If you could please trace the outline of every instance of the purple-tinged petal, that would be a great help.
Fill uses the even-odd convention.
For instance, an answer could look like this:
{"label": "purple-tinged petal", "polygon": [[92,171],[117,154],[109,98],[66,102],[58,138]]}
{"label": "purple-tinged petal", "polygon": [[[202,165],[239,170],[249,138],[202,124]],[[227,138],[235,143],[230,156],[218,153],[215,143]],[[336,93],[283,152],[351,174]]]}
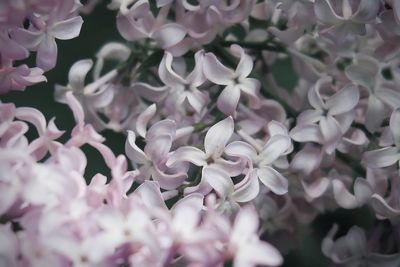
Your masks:
{"label": "purple-tinged petal", "polygon": [[317,198],[321,196],[326,192],[329,187],[329,186],[331,183],[329,179],[324,177],[323,177],[319,179],[310,184],[307,184],[303,181],[301,181],[302,185],[307,196],[313,199]]}
{"label": "purple-tinged petal", "polygon": [[154,171],[152,173],[152,178],[157,181],[160,185],[160,187],[164,189],[171,190],[175,189],[179,186],[183,184],[183,183],[187,178],[187,174],[185,173],[177,173],[169,174],[162,171],[155,165],[154,167]]}
{"label": "purple-tinged petal", "polygon": [[234,186],[230,176],[225,172],[218,168],[216,168],[207,166],[203,168],[202,173],[202,179],[205,179],[209,185],[213,188],[220,197],[223,198],[228,195],[233,191]]}
{"label": "purple-tinged petal", "polygon": [[87,60],[81,60],[73,64],[69,72],[68,76],[68,80],[70,85],[73,89],[74,90],[82,90],[84,87],[85,79],[87,74],[92,67],[93,63],[93,61],[89,59],[85,59]]}
{"label": "purple-tinged petal", "polygon": [[328,115],[327,117],[322,117],[319,124],[323,138],[327,153],[330,154],[335,150],[336,146],[336,145],[340,140],[342,136],[342,134],[340,126],[338,123],[332,116]]}
{"label": "purple-tinged petal", "polygon": [[369,201],[373,193],[373,189],[372,187],[367,180],[362,178],[358,177],[355,182],[354,185],[354,194],[357,199],[357,200],[359,203],[359,205],[362,205],[366,203]]}
{"label": "purple-tinged petal", "polygon": [[148,141],[158,137],[160,135],[167,135],[171,137],[173,140],[175,137],[176,129],[176,125],[175,121],[169,119],[165,119],[157,122],[151,126],[148,130],[146,134],[146,140]]}
{"label": "purple-tinged petal", "polygon": [[390,128],[393,138],[395,144],[400,150],[400,108],[398,108],[392,112],[390,119]]}
{"label": "purple-tinged petal", "polygon": [[378,14],[379,9],[381,4],[377,1],[360,0],[358,7],[354,14],[351,16],[351,20],[357,22],[361,23],[365,23],[375,19]]}
{"label": "purple-tinged petal", "polygon": [[181,25],[177,23],[167,23],[162,26],[158,29],[156,30],[152,36],[160,45],[163,49],[167,49],[177,44],[183,40],[187,33],[186,28]]}
{"label": "purple-tinged petal", "polygon": [[20,60],[27,58],[29,54],[28,50],[23,47],[13,40],[9,38],[9,37],[7,33],[0,33],[0,52],[3,56],[11,59]]}
{"label": "purple-tinged petal", "polygon": [[201,150],[197,148],[189,146],[182,146],[184,147],[180,147],[168,157],[166,164],[169,167],[171,167],[177,163],[184,162],[190,162],[196,165],[197,166],[203,166],[207,165],[205,153]]}
{"label": "purple-tinged petal", "polygon": [[270,167],[266,166],[267,167],[260,168],[257,170],[257,174],[261,182],[270,190],[274,193],[278,195],[283,195],[287,193],[288,191],[288,180],[284,177],[278,172],[274,169]]}
{"label": "purple-tinged petal", "polygon": [[392,108],[395,109],[400,107],[400,92],[397,92],[397,91],[385,88],[381,89],[376,90],[375,95],[384,102]]}
{"label": "purple-tinged petal", "polygon": [[173,88],[177,86],[185,84],[185,80],[180,76],[172,69],[173,55],[166,51],[159,66],[158,72],[160,78],[163,83]]}
{"label": "purple-tinged petal", "polygon": [[303,111],[297,118],[296,123],[297,121],[297,125],[308,124],[312,124],[318,122],[322,117],[324,113],[323,110],[319,110],[310,109]]}
{"label": "purple-tinged petal", "polygon": [[144,205],[145,205],[150,209],[157,207],[164,209],[167,209],[167,206],[166,206],[161,194],[160,187],[158,183],[153,181],[144,181],[134,192],[134,194],[139,196],[143,201]]}
{"label": "purple-tinged petal", "polygon": [[210,128],[207,133],[205,137],[204,145],[205,149],[205,152],[208,157],[213,156],[211,157],[217,158],[221,156],[225,148],[233,133],[234,129],[234,120],[230,116],[225,119],[217,123]]}
{"label": "purple-tinged petal", "polygon": [[240,202],[248,202],[254,199],[258,195],[259,191],[259,183],[256,171],[254,170],[253,170],[246,175],[242,181],[234,186],[234,191],[232,195],[232,197],[235,201]]}
{"label": "purple-tinged petal", "polygon": [[144,149],[145,154],[154,162],[156,162],[165,159],[172,146],[172,139],[170,135],[158,135],[157,137],[152,139],[151,139],[149,143],[148,141]]}
{"label": "purple-tinged petal", "polygon": [[149,160],[144,152],[136,145],[135,140],[135,133],[132,131],[128,131],[128,136],[125,145],[125,152],[130,160],[131,160],[136,163],[144,164],[148,162],[149,162]]}
{"label": "purple-tinged petal", "polygon": [[82,17],[78,16],[76,17],[70,18],[66,20],[55,23],[51,29],[51,35],[52,35],[56,38],[62,40],[67,40],[72,39],[78,36],[79,36],[83,21]]}
{"label": "purple-tinged petal", "polygon": [[36,59],[36,63],[38,67],[46,71],[47,71],[55,67],[57,59],[57,45],[53,36],[46,34],[42,41],[41,42],[38,48]]}
{"label": "purple-tinged petal", "polygon": [[261,151],[259,156],[260,158],[260,166],[263,166],[271,164],[277,159],[285,153],[288,148],[289,150],[291,143],[291,141],[289,136],[281,135],[273,135],[264,146],[262,151]]}
{"label": "purple-tinged petal", "polygon": [[342,19],[342,18],[337,15],[334,10],[330,1],[328,0],[319,0],[314,3],[314,9],[315,15],[319,22],[320,22],[325,25],[335,25],[341,23]]}
{"label": "purple-tinged petal", "polygon": [[245,242],[250,238],[257,232],[259,224],[259,219],[256,211],[253,206],[245,206],[237,214],[234,222],[233,229],[231,234],[230,241],[236,245],[240,246],[241,245],[245,245]]}
{"label": "purple-tinged petal", "polygon": [[379,71],[379,62],[372,57],[364,55],[358,55],[355,59],[355,63],[354,63],[346,68],[345,71],[346,76],[354,83],[365,87],[369,89],[373,89],[376,83],[376,77]]}
{"label": "purple-tinged petal", "polygon": [[371,93],[368,99],[368,105],[365,117],[365,125],[368,131],[372,132],[372,133],[378,130],[379,129],[381,124],[385,117],[385,106],[383,102],[372,94]]}
{"label": "purple-tinged petal", "polygon": [[376,194],[374,194],[373,196],[372,194],[371,204],[375,212],[382,218],[395,218],[400,216],[400,209],[395,209],[390,206],[380,195]]}
{"label": "purple-tinged petal", "polygon": [[331,83],[331,79],[330,77],[326,77],[318,80],[315,85],[310,88],[308,92],[308,98],[310,105],[314,108],[318,110],[324,110],[326,107],[324,102],[320,94],[320,91],[321,87]]}
{"label": "purple-tinged petal", "polygon": [[323,138],[321,132],[320,128],[316,125],[301,125],[295,127],[290,131],[290,135],[292,139],[298,142],[313,142],[322,143]]}
{"label": "purple-tinged petal", "polygon": [[230,69],[226,67],[218,60],[214,54],[210,53],[206,53],[203,59],[203,67],[204,75],[205,75],[207,79],[216,84],[223,85],[228,85],[232,83],[232,80],[235,76],[234,72]]}
{"label": "purple-tinged petal", "polygon": [[234,44],[229,48],[232,52],[232,54],[239,58],[240,58],[240,60],[235,71],[235,75],[238,77],[242,78],[246,78],[251,72],[253,68],[253,61],[251,57],[245,53],[245,52],[241,46]]}
{"label": "purple-tinged petal", "polygon": [[250,145],[249,144],[242,141],[234,141],[226,146],[224,152],[229,156],[239,157],[247,159],[250,164],[253,160],[257,155],[257,153],[255,149]]}
{"label": "purple-tinged petal", "polygon": [[83,108],[81,104],[76,98],[71,91],[70,91],[66,93],[65,98],[66,101],[71,110],[72,110],[75,121],[78,126],[82,126],[83,128],[84,122],[84,112]]}
{"label": "purple-tinged petal", "polygon": [[290,168],[294,171],[296,172],[300,172],[306,175],[307,176],[309,175],[315,170],[319,167],[322,159],[322,154],[320,149],[316,147],[311,144],[307,145],[301,150],[297,153],[296,154],[290,164]]}
{"label": "purple-tinged petal", "polygon": [[369,168],[380,168],[387,167],[397,162],[400,158],[400,156],[399,149],[395,147],[384,147],[386,148],[376,149],[378,150],[369,151],[364,154],[363,160]]}
{"label": "purple-tinged petal", "polygon": [[15,28],[17,29],[13,29],[10,33],[11,38],[14,40],[19,44],[28,49],[36,49],[42,40],[43,36],[44,36],[43,32],[39,31],[35,31],[35,32],[31,31],[21,28]]}
{"label": "purple-tinged petal", "polygon": [[16,109],[16,111],[15,116],[20,120],[26,121],[32,123],[35,127],[40,135],[42,135],[46,130],[46,120],[44,116],[41,112],[36,109],[27,107],[21,107]]}
{"label": "purple-tinged petal", "polygon": [[140,82],[139,83],[135,83],[131,85],[132,90],[140,96],[147,100],[149,100],[153,102],[159,102],[163,100],[167,95],[169,91],[169,87],[165,86],[158,87],[149,85],[149,84],[144,83]]}
{"label": "purple-tinged petal", "polygon": [[334,115],[342,114],[355,108],[358,103],[359,99],[359,91],[357,87],[353,85],[349,85],[336,93],[332,96],[326,101],[326,105],[329,109],[328,113],[333,116]]}
{"label": "purple-tinged petal", "polygon": [[283,258],[279,251],[274,247],[266,242],[260,241],[256,241],[251,243],[242,248],[238,252],[235,257],[233,267],[251,267],[260,265],[275,266],[280,266],[283,262]]}
{"label": "purple-tinged petal", "polygon": [[359,206],[359,204],[355,196],[351,194],[340,180],[336,179],[333,182],[333,189],[334,197],[339,206],[346,209],[351,209],[355,208]]}
{"label": "purple-tinged petal", "polygon": [[154,116],[156,112],[156,105],[154,104],[152,104],[143,111],[138,117],[136,123],[136,132],[141,136],[144,138],[145,138],[147,131],[147,126],[149,122]]}
{"label": "purple-tinged petal", "polygon": [[217,106],[220,111],[227,115],[234,115],[235,112],[240,98],[241,91],[239,87],[240,86],[228,86],[224,88],[224,89],[220,94],[217,100]]}

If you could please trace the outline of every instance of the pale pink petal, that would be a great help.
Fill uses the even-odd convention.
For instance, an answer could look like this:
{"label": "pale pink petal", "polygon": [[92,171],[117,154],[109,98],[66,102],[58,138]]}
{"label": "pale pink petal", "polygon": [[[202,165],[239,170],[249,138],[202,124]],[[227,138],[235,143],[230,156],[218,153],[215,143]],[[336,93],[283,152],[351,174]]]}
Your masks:
{"label": "pale pink petal", "polygon": [[39,31],[35,31],[35,32],[31,31],[21,28],[15,28],[17,29],[13,29],[10,33],[11,38],[14,40],[18,43],[26,48],[31,49],[36,49],[40,43],[44,35],[43,32]]}
{"label": "pale pink petal", "polygon": [[314,4],[314,9],[315,15],[319,22],[326,25],[335,25],[341,23],[341,19],[335,12],[330,1],[328,0],[319,0],[321,1],[316,1]]}
{"label": "pale pink petal", "polygon": [[159,102],[163,100],[167,95],[169,91],[169,87],[165,86],[158,87],[149,85],[149,84],[138,82],[140,83],[135,83],[131,85],[132,90],[140,96],[147,100],[149,100],[153,102]]}
{"label": "pale pink petal", "polygon": [[214,54],[210,53],[206,53],[203,60],[203,67],[204,75],[205,75],[207,79],[216,84],[223,85],[227,85],[232,83],[232,79],[234,78],[234,72],[230,69],[226,67],[218,60]]}
{"label": "pale pink petal", "polygon": [[204,145],[205,151],[207,156],[213,156],[215,159],[221,156],[223,152],[225,147],[230,139],[233,133],[234,129],[234,120],[230,116],[225,119],[217,123],[210,128],[207,133],[205,137]]}
{"label": "pale pink petal", "polygon": [[232,54],[239,58],[240,58],[240,60],[235,71],[235,75],[238,77],[242,78],[246,78],[251,72],[253,68],[253,62],[252,58],[248,55],[247,55],[243,49],[243,48],[238,45],[235,44],[230,47],[230,49],[232,52]]}
{"label": "pale pink petal", "polygon": [[166,51],[159,66],[158,72],[160,78],[163,83],[173,88],[177,86],[185,84],[185,80],[180,76],[172,69],[173,55]]}
{"label": "pale pink petal", "polygon": [[319,179],[310,184],[307,184],[303,181],[301,181],[302,185],[307,196],[308,196],[313,199],[317,198],[321,196],[326,192],[329,187],[331,183],[329,179],[324,177],[323,177]]}
{"label": "pale pink petal", "polygon": [[318,110],[324,110],[325,108],[325,104],[320,94],[320,88],[326,84],[328,84],[332,81],[331,80],[330,78],[320,78],[313,87],[312,86],[308,92],[308,98],[310,105],[314,108]]}
{"label": "pale pink petal", "polygon": [[125,145],[125,152],[130,160],[131,160],[136,163],[146,164],[149,160],[144,152],[136,145],[135,140],[135,133],[132,131],[128,131],[128,136]]}
{"label": "pale pink petal", "polygon": [[184,38],[186,34],[187,33],[186,28],[179,24],[175,23],[167,23],[162,26],[158,29],[156,30],[152,36],[160,45],[163,49],[167,49],[177,44],[184,39]]}
{"label": "pale pink petal", "polygon": [[358,177],[355,182],[354,185],[354,194],[356,197],[360,205],[362,205],[368,201],[369,201],[373,193],[373,189],[367,180],[363,178]]}
{"label": "pale pink petal", "polygon": [[235,201],[240,202],[248,202],[254,199],[258,195],[259,191],[259,183],[256,171],[255,170],[250,172],[245,176],[245,177],[240,183],[235,185],[235,189],[232,195],[232,197]]}
{"label": "pale pink petal", "polygon": [[358,103],[359,99],[359,91],[357,87],[353,85],[349,85],[336,93],[332,96],[326,101],[326,105],[329,109],[328,113],[333,116],[334,115],[341,114],[351,110],[355,108]]}
{"label": "pale pink petal", "polygon": [[207,164],[206,160],[206,156],[204,152],[197,148],[189,146],[182,146],[184,147],[180,147],[168,157],[168,159],[166,163],[167,166],[171,167],[175,164],[181,162],[190,162],[198,166],[203,166]]}
{"label": "pale pink petal", "polygon": [[256,211],[253,206],[245,206],[240,210],[236,216],[234,223],[233,228],[231,235],[231,242],[237,245],[248,245],[244,243],[254,235],[257,231],[259,224],[259,219]]}
{"label": "pale pink petal", "polygon": [[369,151],[364,154],[363,160],[369,168],[380,168],[387,167],[397,162],[400,158],[400,154],[398,148],[394,147],[384,147],[386,148],[376,149],[378,150]]}
{"label": "pale pink petal", "polygon": [[167,209],[167,206],[166,206],[161,194],[160,188],[158,183],[153,181],[144,181],[134,192],[134,194],[139,196],[142,199],[144,204],[150,209],[156,207],[162,208],[163,209]]}
{"label": "pale pink petal", "polygon": [[269,244],[265,242],[258,241],[251,243],[242,248],[238,252],[235,257],[233,267],[252,267],[257,265],[278,266],[283,263],[283,257],[276,248]]}
{"label": "pale pink petal", "polygon": [[333,182],[333,189],[334,197],[336,201],[340,207],[348,209],[352,209],[357,207],[360,205],[359,204],[355,196],[351,194],[340,180],[336,179]]}
{"label": "pale pink petal", "polygon": [[39,111],[33,108],[25,107],[19,107],[21,108],[17,108],[15,115],[18,119],[26,121],[32,123],[38,131],[39,135],[42,135],[46,130],[46,120],[43,114]]}
{"label": "pale pink petal", "polygon": [[68,76],[68,80],[71,87],[75,90],[80,90],[84,88],[85,79],[87,74],[92,67],[93,63],[93,61],[89,59],[85,59],[87,60],[81,60],[73,64],[69,72]]}
{"label": "pale pink petal", "polygon": [[380,195],[376,194],[373,194],[375,195],[372,195],[371,204],[374,210],[380,217],[385,218],[395,218],[400,216],[400,209],[396,209],[390,206]]}
{"label": "pale pink petal", "polygon": [[400,108],[399,108],[395,110],[394,110],[390,118],[390,129],[393,136],[393,139],[396,146],[400,149]]}
{"label": "pale pink petal", "polygon": [[311,172],[317,169],[320,165],[322,159],[322,155],[321,150],[311,144],[310,144],[308,145],[307,145],[295,155],[290,164],[290,168],[296,172],[301,172],[308,176]]}
{"label": "pale pink petal", "polygon": [[156,162],[165,159],[172,146],[172,140],[171,136],[167,135],[160,135],[155,138],[151,139],[151,141],[147,143],[144,149],[145,154],[154,162]]}
{"label": "pale pink petal", "polygon": [[242,80],[239,85],[236,86],[240,87],[241,91],[247,95],[249,99],[249,103],[248,104],[251,108],[256,109],[260,108],[261,106],[259,91],[261,85],[259,81],[256,79],[251,78],[247,78],[243,80]]}
{"label": "pale pink petal", "polygon": [[53,36],[58,39],[63,40],[67,40],[75,38],[75,37],[79,36],[83,21],[82,17],[78,16],[77,17],[73,17],[63,21],[60,21],[54,24],[50,31]]}
{"label": "pale pink petal", "polygon": [[310,109],[302,112],[296,119],[297,125],[306,124],[312,124],[317,122],[320,121],[323,116],[324,113],[323,110],[318,110]]}
{"label": "pale pink petal", "polygon": [[302,125],[294,127],[290,132],[290,135],[292,139],[298,142],[314,142],[321,143],[323,139],[320,128],[316,125]]}
{"label": "pale pink petal", "polygon": [[375,95],[384,102],[394,109],[399,108],[400,106],[400,92],[395,91],[390,89],[385,88],[383,89],[376,90]]}
{"label": "pale pink petal", "polygon": [[53,36],[47,34],[43,39],[40,44],[37,52],[36,63],[38,67],[46,71],[47,71],[55,67],[57,59],[57,45]]}
{"label": "pale pink petal", "polygon": [[372,94],[371,93],[368,99],[368,105],[365,117],[366,117],[365,121],[365,125],[367,129],[371,132],[374,132],[379,129],[381,124],[385,117],[385,106],[383,102]]}
{"label": "pale pink petal", "polygon": [[66,93],[65,97],[66,101],[73,113],[73,114],[76,124],[83,127],[84,123],[84,112],[83,108],[81,104],[76,98],[71,91],[70,91]]}
{"label": "pale pink petal", "polygon": [[257,170],[257,174],[261,182],[269,189],[274,193],[278,195],[283,195],[287,193],[288,191],[288,180],[284,177],[278,172],[274,169],[270,167],[266,166],[267,167],[260,168]]}
{"label": "pale pink petal", "polygon": [[202,179],[204,179],[216,192],[221,198],[223,198],[233,192],[233,186],[234,186],[230,176],[225,172],[218,168],[217,168],[206,166],[207,167],[203,167],[202,174]]}
{"label": "pale pink petal", "polygon": [[206,77],[204,75],[203,68],[203,64],[204,52],[205,51],[201,50],[195,53],[195,66],[192,72],[188,75],[186,80],[191,84],[196,87],[200,86],[201,85],[206,81]]}
{"label": "pale pink petal", "polygon": [[0,53],[6,57],[11,58],[9,59],[21,60],[26,58],[30,55],[29,54],[28,50],[23,47],[13,40],[9,38],[8,34],[4,32],[4,34],[0,33]]}
{"label": "pale pink petal", "polygon": [[220,111],[227,115],[234,115],[235,112],[240,98],[241,91],[239,86],[228,86],[224,88],[224,89],[220,94],[217,100],[217,106]]}
{"label": "pale pink petal", "polygon": [[285,153],[287,149],[289,149],[291,145],[291,141],[289,136],[281,135],[273,135],[264,146],[262,151],[261,151],[259,156],[261,160],[260,165],[267,165],[271,164],[277,159]]}
{"label": "pale pink petal", "polygon": [[234,141],[226,146],[224,151],[227,155],[231,156],[240,157],[246,158],[250,163],[256,157],[257,153],[255,149],[250,145],[249,144],[242,141]]}
{"label": "pale pink petal", "polygon": [[144,138],[145,138],[147,131],[147,127],[149,122],[154,116],[156,112],[156,105],[154,104],[152,104],[143,111],[138,117],[136,123],[136,130],[138,134]]}
{"label": "pale pink petal", "polygon": [[326,148],[329,155],[335,148],[335,144],[339,141],[340,141],[342,134],[341,129],[338,123],[332,116],[328,115],[327,117],[322,117],[319,124],[322,135],[324,140],[324,144]]}
{"label": "pale pink petal", "polygon": [[187,174],[185,173],[180,173],[168,174],[164,172],[163,172],[156,166],[154,166],[154,170],[152,173],[152,178],[157,181],[160,185],[160,187],[164,189],[171,190],[175,189],[179,186],[183,184],[183,183],[187,178]]}
{"label": "pale pink petal", "polygon": [[176,125],[175,121],[169,119],[165,119],[157,122],[151,126],[148,130],[146,134],[146,140],[148,141],[158,137],[160,135],[167,135],[174,139],[176,131]]}

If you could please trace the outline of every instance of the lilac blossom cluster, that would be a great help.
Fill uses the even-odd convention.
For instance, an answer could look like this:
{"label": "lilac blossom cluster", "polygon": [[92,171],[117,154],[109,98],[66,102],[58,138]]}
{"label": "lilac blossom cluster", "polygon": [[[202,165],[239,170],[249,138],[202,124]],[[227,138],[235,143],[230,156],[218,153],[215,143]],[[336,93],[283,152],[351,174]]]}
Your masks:
{"label": "lilac blossom cluster", "polygon": [[[0,102],[0,266],[172,266],[213,267],[231,263],[236,267],[282,265],[283,255],[300,228],[307,227],[320,214],[330,211],[366,207],[374,214],[376,226],[366,230],[355,225],[343,236],[337,236],[339,226],[334,224],[321,243],[322,253],[336,266],[400,266],[400,1],[394,0],[238,0],[230,1],[208,0],[195,1],[183,0],[111,0],[107,7],[116,13],[116,27],[126,43],[111,42],[104,45],[93,59],[81,59],[70,68],[67,85],[55,85],[55,100],[69,106],[75,118],[75,126],[66,142],[58,140],[65,133],[57,128],[54,118],[47,121],[39,110]],[[78,12],[89,13],[98,1],[90,1],[84,6],[77,0],[6,0],[0,4],[0,93],[16,90],[47,80],[42,74],[56,65],[57,53],[56,39],[67,40],[78,36],[83,22]],[[111,178],[98,173],[86,184],[84,176],[87,159],[81,148],[87,144],[98,151],[111,173]],[[284,88],[271,70],[278,61],[288,60],[297,78],[294,88]],[[125,152],[117,156],[104,144],[103,129],[126,133]],[[36,51],[36,68],[16,64],[29,56],[29,51]],[[28,129],[36,129],[37,137],[31,140],[26,137]]]}

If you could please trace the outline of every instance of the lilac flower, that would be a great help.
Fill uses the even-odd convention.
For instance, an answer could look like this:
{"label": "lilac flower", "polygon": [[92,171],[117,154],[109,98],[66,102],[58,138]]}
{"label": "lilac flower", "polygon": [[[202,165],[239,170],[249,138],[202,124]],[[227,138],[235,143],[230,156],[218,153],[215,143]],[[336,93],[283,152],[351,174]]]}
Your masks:
{"label": "lilac flower", "polygon": [[204,57],[203,70],[207,79],[216,84],[225,86],[218,98],[217,105],[221,111],[228,115],[234,115],[236,109],[242,92],[248,96],[250,101],[250,105],[257,108],[259,104],[258,92],[260,87],[260,84],[258,80],[248,77],[253,68],[253,61],[249,55],[245,54],[244,50],[238,45],[231,45],[231,51],[236,57],[240,58],[240,60],[235,71],[232,70],[226,67],[218,60],[214,54],[210,53],[206,53]]}
{"label": "lilac flower", "polygon": [[0,94],[4,94],[10,91],[17,90],[22,91],[28,86],[38,83],[48,81],[43,75],[43,70],[39,68],[35,67],[36,68],[30,68],[26,65],[22,65],[17,67],[9,66],[5,65],[0,68]]}
{"label": "lilac flower", "polygon": [[329,78],[320,79],[309,91],[308,96],[309,102],[314,109],[306,110],[299,115],[297,119],[297,125],[291,131],[291,137],[296,141],[300,142],[311,141],[323,144],[327,153],[330,154],[335,150],[343,135],[349,128],[352,122],[354,115],[354,109],[358,103],[359,97],[359,93],[358,88],[352,85],[349,85],[341,89],[332,95],[327,95],[323,94],[326,87],[330,82]]}
{"label": "lilac flower", "polygon": [[391,142],[389,143],[390,145],[379,149],[365,152],[363,160],[369,168],[378,168],[387,167],[394,164],[399,161],[400,157],[400,135],[399,131],[400,123],[400,109],[395,109],[390,118],[390,127],[389,125],[391,135],[390,138]]}
{"label": "lilac flower", "polygon": [[[231,143],[225,148],[225,152],[227,155],[245,158],[250,163],[249,170],[250,172],[255,171],[255,176],[270,190],[275,194],[282,195],[288,192],[288,180],[280,174],[273,166],[281,156],[283,156],[291,152],[292,148],[291,140],[285,127],[277,122],[273,121],[268,124],[270,131],[270,139],[260,148],[256,143],[257,150],[252,146],[245,142],[241,141],[236,141]],[[258,186],[251,186],[246,190],[254,190],[253,194],[249,192],[254,198],[258,193]],[[249,180],[248,182],[252,183],[256,181]]]}
{"label": "lilac flower", "polygon": [[204,148],[205,152],[197,148],[190,146],[184,146],[179,148],[172,154],[168,157],[167,166],[172,166],[181,162],[190,162],[198,166],[202,166],[201,180],[199,184],[192,188],[188,188],[185,192],[200,192],[204,194],[208,193],[213,189],[222,197],[226,196],[233,188],[233,183],[230,177],[240,174],[242,166],[241,162],[231,162],[222,158],[222,154],[233,133],[234,128],[232,116],[227,118],[217,123],[210,128],[207,133],[204,140]]}

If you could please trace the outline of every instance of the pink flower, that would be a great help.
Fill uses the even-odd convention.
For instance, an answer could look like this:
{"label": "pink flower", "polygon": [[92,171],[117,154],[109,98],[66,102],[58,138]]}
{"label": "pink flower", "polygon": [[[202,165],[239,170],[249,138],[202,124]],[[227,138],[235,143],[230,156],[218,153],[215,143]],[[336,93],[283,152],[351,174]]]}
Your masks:
{"label": "pink flower", "polygon": [[242,92],[248,96],[250,100],[250,106],[257,107],[260,105],[258,95],[260,84],[258,80],[246,77],[251,73],[253,66],[253,61],[251,57],[245,53],[241,47],[237,45],[232,45],[230,49],[233,54],[240,59],[235,71],[232,70],[226,67],[218,60],[214,54],[210,53],[206,53],[204,57],[203,70],[207,79],[216,84],[225,86],[218,98],[217,103],[218,108],[227,115],[234,115]]}

